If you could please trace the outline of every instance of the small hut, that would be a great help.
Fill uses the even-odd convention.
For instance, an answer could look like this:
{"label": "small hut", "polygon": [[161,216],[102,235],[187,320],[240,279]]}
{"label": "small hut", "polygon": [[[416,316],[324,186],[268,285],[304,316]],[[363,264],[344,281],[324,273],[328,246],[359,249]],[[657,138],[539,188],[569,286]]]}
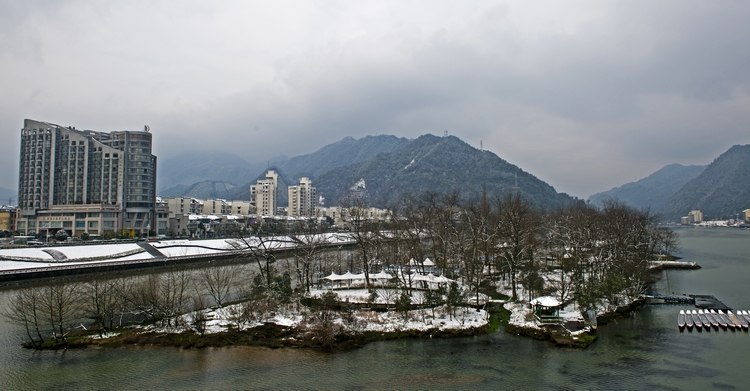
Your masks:
{"label": "small hut", "polygon": [[560,308],[562,307],[562,303],[555,298],[550,296],[543,296],[531,300],[530,303],[533,307],[535,316],[536,316],[540,323],[560,323]]}

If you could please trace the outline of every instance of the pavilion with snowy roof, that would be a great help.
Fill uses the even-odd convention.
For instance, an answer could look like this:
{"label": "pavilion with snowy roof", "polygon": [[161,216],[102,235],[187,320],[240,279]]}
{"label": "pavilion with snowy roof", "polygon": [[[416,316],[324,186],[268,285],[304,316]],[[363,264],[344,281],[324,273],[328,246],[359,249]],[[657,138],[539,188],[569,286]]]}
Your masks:
{"label": "pavilion with snowy roof", "polygon": [[543,296],[531,300],[530,303],[534,309],[534,313],[539,321],[542,323],[560,323],[560,310],[563,304],[555,298],[550,296]]}

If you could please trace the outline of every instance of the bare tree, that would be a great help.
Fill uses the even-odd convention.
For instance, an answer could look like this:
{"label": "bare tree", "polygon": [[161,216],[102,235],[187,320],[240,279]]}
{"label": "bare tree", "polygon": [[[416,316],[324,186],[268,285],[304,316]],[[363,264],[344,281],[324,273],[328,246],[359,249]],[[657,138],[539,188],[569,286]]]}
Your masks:
{"label": "bare tree", "polygon": [[52,334],[56,342],[58,342],[58,336],[62,339],[64,343],[67,343],[66,334],[66,329],[74,318],[78,317],[81,306],[81,300],[79,287],[79,283],[71,282],[73,283],[60,283],[47,286],[42,289],[41,299],[43,311],[45,315],[49,320],[49,325],[52,329]]}
{"label": "bare tree", "polygon": [[304,291],[308,292],[312,283],[311,277],[313,264],[316,259],[325,249],[328,243],[325,236],[323,235],[324,231],[323,226],[319,223],[317,219],[312,219],[297,230],[298,232],[292,234],[288,237],[295,246],[294,256],[297,279],[297,284],[304,287]]}
{"label": "bare tree", "polygon": [[255,260],[261,276],[265,281],[266,285],[270,285],[274,274],[274,265],[277,261],[273,252],[282,246],[283,242],[277,238],[270,236],[273,230],[268,224],[261,220],[252,223],[248,226],[250,237],[245,237],[244,235],[240,235],[230,242],[236,249],[242,251],[250,256],[254,260]]}
{"label": "bare tree", "polygon": [[[30,341],[35,348],[39,348],[44,342],[41,331],[42,325],[42,302],[39,288],[30,288],[17,291],[10,297],[8,309],[2,314],[15,323],[21,325],[25,330]],[[35,340],[34,333],[39,341]]]}
{"label": "bare tree", "polygon": [[228,297],[234,285],[235,280],[240,268],[236,265],[222,265],[214,264],[211,266],[200,269],[199,274],[201,285],[209,294],[214,300],[217,305],[222,306]]}
{"label": "bare tree", "polygon": [[159,290],[163,298],[161,302],[163,315],[167,322],[167,326],[171,327],[173,320],[176,327],[178,317],[187,310],[188,304],[191,299],[190,293],[192,286],[192,281],[188,272],[183,269],[172,268],[169,272],[165,273],[160,282]]}
{"label": "bare tree", "polygon": [[109,280],[95,279],[84,284],[81,289],[82,291],[83,313],[84,317],[93,321],[99,326],[100,333],[108,328],[112,328],[114,320],[123,306],[121,293],[117,285],[117,280]]}
{"label": "bare tree", "polygon": [[348,228],[350,229],[348,236],[355,242],[358,251],[358,255],[365,278],[365,283],[368,290],[372,289],[370,278],[370,270],[373,263],[380,256],[383,249],[383,244],[385,240],[380,222],[377,218],[371,218],[368,214],[368,209],[361,199],[357,199],[346,208]]}
{"label": "bare tree", "polygon": [[498,240],[501,244],[500,257],[508,268],[511,281],[512,293],[511,300],[517,300],[517,279],[519,271],[524,262],[533,259],[538,227],[537,215],[531,204],[524,200],[519,193],[514,194],[507,194],[503,197],[497,197],[496,202],[498,210],[498,220],[497,224]]}

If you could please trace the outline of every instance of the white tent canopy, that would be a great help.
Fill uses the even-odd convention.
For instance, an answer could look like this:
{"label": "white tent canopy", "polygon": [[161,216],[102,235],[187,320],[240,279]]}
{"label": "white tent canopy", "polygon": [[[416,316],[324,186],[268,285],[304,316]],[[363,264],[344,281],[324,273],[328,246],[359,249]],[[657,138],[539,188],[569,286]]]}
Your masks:
{"label": "white tent canopy", "polygon": [[343,280],[342,275],[339,275],[333,272],[332,273],[332,274],[323,278],[331,281],[336,281]]}
{"label": "white tent canopy", "polygon": [[390,274],[384,271],[382,271],[380,272],[375,274],[371,274],[369,279],[388,280],[394,277]]}
{"label": "white tent canopy", "polygon": [[419,266],[434,267],[436,263],[428,258],[427,258],[422,262],[415,261],[412,257],[412,259],[410,259],[408,265],[411,266]]}

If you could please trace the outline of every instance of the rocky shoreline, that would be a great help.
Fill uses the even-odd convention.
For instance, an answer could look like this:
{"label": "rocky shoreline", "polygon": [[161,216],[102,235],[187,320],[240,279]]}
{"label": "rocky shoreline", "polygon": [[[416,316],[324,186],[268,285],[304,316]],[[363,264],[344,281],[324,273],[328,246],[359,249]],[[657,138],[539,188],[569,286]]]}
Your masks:
{"label": "rocky shoreline", "polygon": [[[307,348],[330,351],[343,351],[362,347],[371,342],[399,339],[416,338],[448,338],[465,337],[485,334],[489,331],[486,325],[461,329],[445,329],[435,328],[415,330],[409,329],[383,332],[379,331],[368,331],[330,335],[306,328],[290,327],[268,322],[252,328],[240,331],[228,331],[201,335],[191,330],[180,332],[161,332],[143,331],[136,328],[127,329],[122,332],[102,338],[94,331],[79,333],[68,336],[66,342],[49,342],[36,349],[53,350],[83,348],[116,348],[128,346],[149,346],[176,347],[184,349],[219,347],[234,347],[241,346],[275,348]],[[29,343],[23,343],[24,348],[35,348]]]}
{"label": "rocky shoreline", "polygon": [[[561,332],[559,325],[544,325],[536,324],[532,326],[527,324],[519,324],[511,322],[507,322],[504,326],[506,332],[516,335],[528,337],[539,340],[550,342],[559,347],[585,348],[591,345],[597,338],[595,329],[574,334]],[[607,312],[597,315],[597,325],[605,325],[613,321],[627,317],[635,310],[646,302],[642,299],[638,299],[628,304],[621,306],[611,312]]]}

